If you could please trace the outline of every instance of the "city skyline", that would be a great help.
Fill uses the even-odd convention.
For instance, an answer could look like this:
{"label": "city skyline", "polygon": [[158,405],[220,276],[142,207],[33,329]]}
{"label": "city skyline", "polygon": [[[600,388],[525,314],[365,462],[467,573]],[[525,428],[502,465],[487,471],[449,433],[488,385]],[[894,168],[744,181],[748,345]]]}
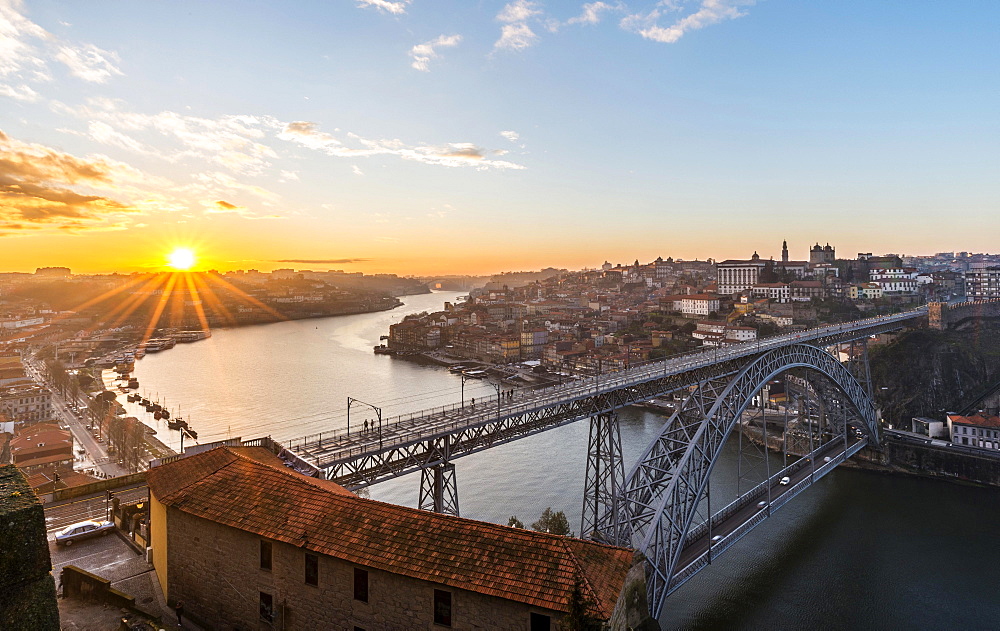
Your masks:
{"label": "city skyline", "polygon": [[0,1],[0,211],[0,271],[64,265],[79,273],[156,271],[179,246],[194,250],[198,269],[305,268],[408,274],[485,274],[550,266],[573,269],[668,255],[684,259],[778,257],[785,238],[794,258],[806,258],[810,244],[830,242],[844,258],[860,252],[927,254],[950,250],[989,251],[999,232],[989,218],[999,196],[989,168],[998,158],[996,146],[983,141],[998,129],[997,89],[988,70],[999,61],[991,26],[1000,8],[977,5],[975,13],[925,2],[899,7],[732,1],[545,4],[523,0],[444,8],[421,1],[357,0],[353,2],[258,5],[251,12],[235,4],[134,5]]}

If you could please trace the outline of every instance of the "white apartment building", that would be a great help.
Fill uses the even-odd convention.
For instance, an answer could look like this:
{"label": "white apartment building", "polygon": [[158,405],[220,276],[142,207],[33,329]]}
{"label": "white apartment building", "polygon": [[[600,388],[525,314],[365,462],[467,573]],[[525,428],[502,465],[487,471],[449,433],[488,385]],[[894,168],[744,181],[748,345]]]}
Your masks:
{"label": "white apartment building", "polygon": [[953,444],[985,449],[1000,450],[1000,417],[976,414],[971,416],[947,415],[948,432]]}
{"label": "white apartment building", "polygon": [[883,295],[911,295],[917,293],[918,285],[916,279],[904,278],[885,278],[871,281],[880,287]]}
{"label": "white apartment building", "polygon": [[706,294],[693,294],[684,296],[679,300],[681,313],[686,316],[706,316],[714,312],[718,312],[720,308],[720,301],[719,297]]}

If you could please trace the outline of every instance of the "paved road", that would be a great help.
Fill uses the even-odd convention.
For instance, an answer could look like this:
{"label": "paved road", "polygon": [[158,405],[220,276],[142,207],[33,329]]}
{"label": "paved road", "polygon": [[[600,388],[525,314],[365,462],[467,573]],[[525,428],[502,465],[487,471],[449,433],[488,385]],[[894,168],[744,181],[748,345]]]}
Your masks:
{"label": "paved road", "polygon": [[581,399],[732,360],[747,357],[795,343],[810,342],[835,336],[854,337],[869,331],[904,323],[927,314],[926,306],[911,311],[835,325],[825,326],[720,348],[700,350],[636,366],[610,374],[597,375],[569,383],[540,389],[515,391],[512,397],[480,399],[475,406],[468,403],[444,406],[386,420],[373,430],[348,432],[343,430],[327,432],[285,442],[285,446],[319,466],[350,460],[470,427],[485,424],[502,417],[519,415],[525,412],[553,406],[563,402]]}
{"label": "paved road", "polygon": [[[50,534],[71,524],[89,519],[98,520],[103,520],[107,519],[109,503],[105,492],[88,496],[44,505],[44,510],[46,521],[46,529]],[[147,487],[143,484],[112,490],[113,497],[118,497],[122,502],[127,503],[145,499],[148,493]]]}
{"label": "paved road", "polygon": [[[784,471],[773,475],[769,493],[766,487],[744,507],[722,522],[713,526],[711,533],[706,532],[699,537],[687,541],[676,566],[677,571],[681,571],[689,564],[707,551],[711,543],[710,538],[727,536],[735,531],[761,511],[767,510],[768,506],[759,506],[757,502],[767,502],[774,504],[792,490],[794,486],[812,475],[814,469],[826,464],[825,458],[833,460],[846,451],[849,447],[861,442],[862,438],[852,437],[846,445],[843,440],[833,440],[817,450],[813,459],[807,458],[801,459],[790,465]],[[789,482],[784,485],[780,484],[781,477],[789,477]]]}
{"label": "paved road", "polygon": [[86,400],[68,401],[61,396],[57,389],[45,381],[42,370],[34,358],[25,357],[23,362],[28,373],[35,381],[48,389],[52,394],[52,406],[57,416],[61,418],[68,426],[76,441],[86,452],[90,460],[94,463],[96,468],[109,477],[115,477],[129,473],[109,457],[105,445],[96,438],[87,428],[85,422],[78,417],[68,405],[86,405]]}

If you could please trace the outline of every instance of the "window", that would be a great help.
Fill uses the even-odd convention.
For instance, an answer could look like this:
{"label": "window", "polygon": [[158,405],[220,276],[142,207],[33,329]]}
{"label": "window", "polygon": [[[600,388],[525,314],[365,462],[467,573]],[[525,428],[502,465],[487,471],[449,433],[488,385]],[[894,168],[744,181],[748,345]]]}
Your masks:
{"label": "window", "polygon": [[550,617],[546,615],[535,613],[530,613],[530,631],[550,631],[551,627]]}
{"label": "window", "polygon": [[434,598],[433,602],[434,606],[434,623],[450,627],[452,618],[452,605],[451,592],[435,589],[433,594]]}
{"label": "window", "polygon": [[259,613],[260,619],[269,622],[273,622],[273,599],[272,595],[264,592],[259,592]]}
{"label": "window", "polygon": [[319,570],[318,565],[318,556],[313,554],[305,553],[305,583],[309,585],[318,586],[318,574]]}
{"label": "window", "polygon": [[363,602],[368,602],[369,598],[368,571],[356,568],[354,570],[354,599]]}
{"label": "window", "polygon": [[272,569],[272,543],[268,541],[260,540],[260,568],[269,571]]}

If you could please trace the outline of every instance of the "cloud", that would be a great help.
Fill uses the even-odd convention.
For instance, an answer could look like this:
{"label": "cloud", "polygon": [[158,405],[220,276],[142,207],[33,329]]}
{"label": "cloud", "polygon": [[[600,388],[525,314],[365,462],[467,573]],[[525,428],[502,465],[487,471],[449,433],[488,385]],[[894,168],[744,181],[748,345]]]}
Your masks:
{"label": "cloud", "polygon": [[363,176],[366,174],[356,165],[352,165],[352,173],[358,176]]}
{"label": "cloud", "polygon": [[129,183],[141,179],[141,173],[129,166],[102,156],[79,157],[37,144],[23,143],[0,132],[0,230],[19,232],[29,231],[72,232],[95,230],[123,229],[129,216],[142,212],[141,207],[126,200],[116,199],[97,191],[123,192],[131,189]]}
{"label": "cloud", "polygon": [[238,215],[245,218],[255,218],[246,207],[231,203],[224,200],[218,200],[213,202],[201,202],[201,205],[205,208],[204,212],[207,214],[227,214]]}
{"label": "cloud", "polygon": [[62,46],[55,58],[67,66],[72,74],[86,81],[97,83],[105,83],[114,76],[123,74],[118,68],[119,59],[116,53],[103,50],[90,44],[79,47]]}
{"label": "cloud", "polygon": [[578,16],[568,20],[566,24],[597,24],[601,21],[601,12],[618,11],[624,9],[620,2],[613,5],[599,1],[596,2],[584,4],[582,8],[583,12]]}
{"label": "cloud", "polygon": [[266,201],[273,201],[278,199],[278,195],[262,187],[240,181],[225,173],[216,171],[195,174],[194,178],[198,184],[187,187],[186,191],[201,195],[206,196],[223,189],[235,193],[241,192],[248,193]]}
{"label": "cloud", "polygon": [[527,0],[517,0],[506,5],[496,17],[498,21],[507,23],[524,22],[533,17],[541,15],[542,11],[538,7],[537,3]]}
{"label": "cloud", "polygon": [[22,84],[16,87],[4,84],[0,84],[0,95],[17,100],[27,102],[35,102],[40,98],[39,94],[29,86]]}
{"label": "cloud", "polygon": [[410,66],[418,70],[425,72],[429,72],[429,61],[440,57],[435,48],[451,47],[456,46],[462,39],[461,35],[456,34],[449,36],[442,35],[435,39],[425,43],[416,45],[408,52],[413,61]]}
{"label": "cloud", "polygon": [[501,131],[500,135],[506,139],[512,142],[517,142],[520,138],[518,133],[515,131],[505,130],[507,131]]}
{"label": "cloud", "polygon": [[28,42],[35,40],[45,43],[53,39],[49,33],[23,16],[21,12],[22,3],[17,0],[11,2],[0,2],[0,76],[16,75],[27,72],[47,74],[45,62],[36,46]]}
{"label": "cloud", "polygon": [[527,24],[521,23],[504,25],[501,30],[501,37],[494,43],[494,49],[518,50],[522,50],[531,46],[537,41],[538,37]]}
{"label": "cloud", "polygon": [[336,264],[347,264],[365,262],[371,261],[373,259],[365,258],[342,258],[340,259],[286,259],[274,260],[271,262],[282,263],[313,264],[323,265]]}
{"label": "cloud", "polygon": [[105,83],[114,76],[123,74],[118,67],[120,61],[116,52],[104,50],[92,44],[77,44],[65,41],[48,32],[24,16],[23,3],[19,0],[0,0],[0,76],[20,76],[22,80],[41,81],[52,80],[47,63],[53,59],[64,64],[72,75],[89,82]]}
{"label": "cloud", "polygon": [[150,153],[150,151],[139,142],[129,136],[114,130],[109,124],[99,121],[91,121],[88,127],[90,137],[99,143],[115,146],[140,153]]}
{"label": "cloud", "polygon": [[[528,0],[517,0],[506,5],[496,16],[497,21],[504,23],[501,29],[501,36],[494,44],[494,50],[522,50],[531,46],[537,41],[538,37],[527,24],[528,20],[537,18],[543,14],[536,3]],[[549,31],[553,30],[550,24]]]}
{"label": "cloud", "polygon": [[452,167],[471,166],[480,170],[493,168],[504,169],[523,169],[523,166],[511,162],[485,159],[486,151],[471,143],[461,142],[436,146],[426,145],[410,146],[397,139],[369,140],[349,132],[343,141],[329,133],[318,130],[316,123],[304,121],[288,122],[278,137],[311,149],[319,151],[335,157],[352,157],[393,156],[426,164]]}
{"label": "cloud", "polygon": [[382,12],[398,15],[405,13],[406,6],[410,4],[411,0],[400,0],[395,2],[387,0],[357,0],[359,8],[366,8],[373,7]]}
{"label": "cloud", "polygon": [[299,181],[300,178],[297,172],[290,171],[284,170],[280,170],[280,181]]}
{"label": "cloud", "polygon": [[[273,118],[247,115],[229,115],[214,119],[183,115],[166,110],[152,115],[126,111],[123,101],[104,98],[90,98],[83,107],[71,107],[55,101],[52,106],[55,112],[88,120],[92,138],[103,143],[145,153],[154,153],[152,149],[125,134],[125,132],[144,132],[156,138],[155,143],[162,146],[164,135],[180,145],[174,150],[161,150],[157,155],[171,162],[185,161],[193,157],[207,161],[244,175],[257,175],[270,165],[270,160],[279,157],[272,148],[262,142],[268,131],[280,129],[282,124]],[[94,122],[100,123],[99,134],[94,134]]]}
{"label": "cloud", "polygon": [[[662,43],[675,43],[687,32],[697,30],[727,20],[736,19],[747,14],[741,7],[754,5],[756,0],[702,0],[697,11],[677,20],[668,27],[662,27],[658,23],[661,13],[659,9],[655,9],[645,14],[631,14],[622,19],[620,26],[626,30],[636,32],[645,38]],[[668,8],[676,8],[671,4]]]}

